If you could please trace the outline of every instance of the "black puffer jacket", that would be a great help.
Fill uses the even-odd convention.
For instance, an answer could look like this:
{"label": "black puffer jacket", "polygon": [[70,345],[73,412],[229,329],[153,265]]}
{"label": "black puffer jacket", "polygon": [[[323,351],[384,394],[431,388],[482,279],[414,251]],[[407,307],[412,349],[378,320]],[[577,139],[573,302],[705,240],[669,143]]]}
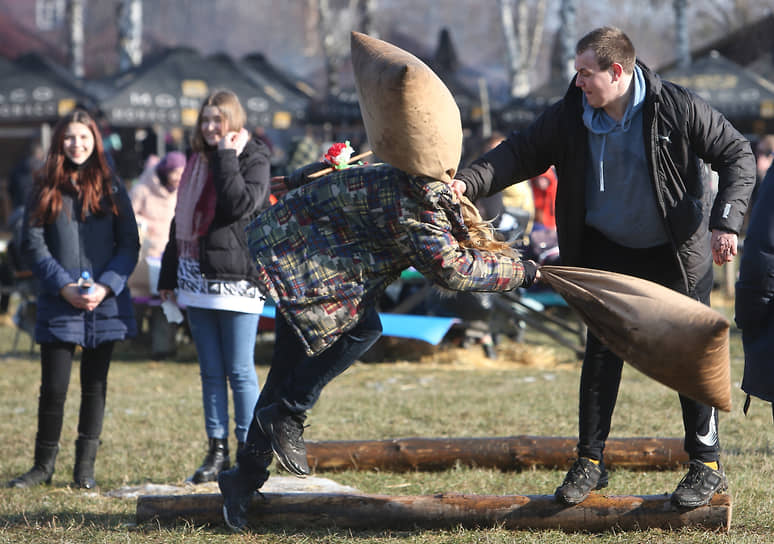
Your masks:
{"label": "black puffer jacket", "polygon": [[[256,271],[247,251],[245,228],[254,216],[269,205],[270,183],[270,151],[264,143],[251,138],[238,158],[233,150],[217,150],[210,156],[217,201],[215,215],[206,235],[199,239],[200,268],[203,275],[208,278],[224,280],[249,280],[255,283]],[[170,230],[170,237],[163,254],[158,289],[171,290],[177,288],[177,272],[178,258],[174,218]]]}
{"label": "black puffer jacket", "polygon": [[[639,62],[646,79],[647,91],[643,108],[643,126],[649,172],[660,213],[671,239],[689,293],[693,292],[697,282],[712,267],[709,230],[716,229],[736,233],[740,230],[755,181],[755,161],[748,141],[718,112],[688,90],[661,79]],[[532,125],[522,132],[514,132],[500,145],[457,174],[467,185],[466,195],[473,199],[500,191],[516,181],[529,179],[543,172],[552,164],[556,166],[559,181],[556,200],[557,230],[562,263],[571,266],[582,266],[585,217],[585,178],[589,156],[588,133],[583,121],[582,93],[573,80],[564,98],[545,111]],[[719,175],[717,197],[711,202],[709,178],[701,161],[708,163]]]}
{"label": "black puffer jacket", "polygon": [[742,333],[745,361],[742,389],[749,394],[754,395],[770,402],[774,402],[774,368],[771,355],[774,350],[774,167],[771,167],[763,180],[751,217],[745,241],[735,295],[735,320]]}
{"label": "black puffer jacket", "polygon": [[[62,341],[93,349],[102,342],[121,340],[136,334],[136,324],[129,290],[126,283],[137,262],[140,247],[137,227],[130,200],[123,185],[118,179],[113,179],[112,188],[119,215],[110,213],[88,214],[81,220],[82,200],[73,194],[62,193],[62,208],[54,222],[38,226],[30,223],[35,202],[30,201],[26,208],[22,241],[22,252],[25,260],[37,278],[40,289],[38,297],[35,338],[40,343]],[[111,292],[92,312],[73,307],[59,294],[63,286],[77,281],[82,271],[89,271],[95,281],[109,287]],[[108,209],[108,201],[106,197],[103,201],[103,209]]]}

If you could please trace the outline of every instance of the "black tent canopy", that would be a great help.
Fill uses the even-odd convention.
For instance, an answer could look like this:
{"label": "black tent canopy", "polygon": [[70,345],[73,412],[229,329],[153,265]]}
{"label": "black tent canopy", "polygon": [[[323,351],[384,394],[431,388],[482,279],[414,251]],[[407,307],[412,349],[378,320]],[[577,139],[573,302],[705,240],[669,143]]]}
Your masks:
{"label": "black tent canopy", "polygon": [[238,62],[239,67],[258,85],[263,89],[265,93],[273,98],[294,114],[297,119],[303,119],[311,101],[315,98],[316,92],[312,86],[300,78],[278,67],[272,63],[261,53],[251,53],[241,58]]}
{"label": "black tent canopy", "polygon": [[92,102],[91,95],[81,85],[80,81],[64,68],[36,53],[28,53],[11,62],[3,58],[0,64],[0,122],[5,123],[52,122],[71,110],[79,103],[89,106]]}
{"label": "black tent canopy", "polygon": [[317,99],[310,102],[308,113],[309,122],[316,123],[351,124],[362,124],[362,119],[356,89],[350,89],[342,90],[335,94],[330,94],[322,99]]}
{"label": "black tent canopy", "polygon": [[774,84],[713,51],[708,55],[698,59],[686,68],[672,68],[662,74],[665,79],[672,81],[693,91],[737,125],[744,124],[751,121],[764,120],[774,121]]}
{"label": "black tent canopy", "polygon": [[164,126],[194,126],[202,100],[214,90],[221,88],[230,89],[238,95],[245,110],[249,128],[254,126],[285,128],[294,118],[294,114],[269,95],[229,57],[223,54],[205,58],[192,49],[180,47],[167,50],[134,69],[101,83],[102,89],[99,104],[113,126],[136,126],[158,124]]}
{"label": "black tent canopy", "polygon": [[455,100],[460,110],[461,120],[465,124],[480,122],[482,118],[481,100],[477,90],[469,84],[469,80],[476,80],[481,76],[472,71],[461,66],[450,32],[447,28],[442,28],[439,34],[437,47],[432,57],[428,59],[422,59],[439,77],[449,89]]}
{"label": "black tent canopy", "polygon": [[512,130],[522,128],[530,124],[541,113],[551,105],[562,98],[567,91],[569,82],[557,78],[536,89],[526,96],[522,97],[514,97],[499,109],[496,114],[497,122],[501,130]]}

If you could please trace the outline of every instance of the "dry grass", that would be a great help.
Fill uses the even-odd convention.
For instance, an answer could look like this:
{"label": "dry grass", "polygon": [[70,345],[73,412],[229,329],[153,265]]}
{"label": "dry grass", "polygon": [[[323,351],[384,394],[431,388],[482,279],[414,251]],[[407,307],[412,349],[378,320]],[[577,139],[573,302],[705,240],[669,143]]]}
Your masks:
{"label": "dry grass", "polygon": [[[128,343],[119,350],[110,371],[105,430],[97,464],[98,493],[69,489],[79,394],[77,364],[74,368],[54,485],[27,490],[0,489],[0,542],[103,542],[107,543],[206,542],[321,542],[346,544],[408,542],[423,544],[454,543],[499,543],[736,542],[747,543],[771,542],[774,516],[771,410],[760,401],[754,403],[747,418],[740,414],[743,396],[738,386],[743,371],[739,335],[732,333],[733,412],[721,417],[721,435],[734,505],[732,528],[728,536],[692,529],[678,531],[608,532],[600,534],[566,534],[556,531],[509,531],[501,529],[390,532],[352,532],[344,530],[257,527],[245,535],[233,535],[222,526],[202,527],[183,522],[170,526],[135,523],[135,499],[111,497],[107,492],[127,486],[154,484],[182,485],[200,462],[205,448],[198,370],[190,345],[183,348],[179,362],[148,362],[146,346]],[[502,344],[497,361],[487,360],[479,346],[439,350],[403,343],[404,357],[380,364],[357,364],[329,385],[310,417],[306,437],[311,440],[376,439],[412,436],[442,437],[519,435],[575,436],[579,365],[570,351],[547,342],[545,336],[529,334],[525,344]],[[563,477],[563,469],[508,472],[460,467],[439,473],[387,473],[379,471],[319,474],[368,493],[413,494],[452,492],[499,494],[550,494]],[[0,380],[0,428],[0,478],[5,481],[30,468],[37,413],[38,355],[5,355]],[[676,394],[627,367],[613,423],[613,436],[680,436],[682,431]],[[611,473],[610,494],[653,494],[670,492],[682,476],[680,472],[636,472],[621,470]],[[0,352],[9,350],[13,330],[0,326]],[[259,344],[258,361],[265,363],[271,343]],[[262,380],[267,372],[263,363],[257,369]]]}

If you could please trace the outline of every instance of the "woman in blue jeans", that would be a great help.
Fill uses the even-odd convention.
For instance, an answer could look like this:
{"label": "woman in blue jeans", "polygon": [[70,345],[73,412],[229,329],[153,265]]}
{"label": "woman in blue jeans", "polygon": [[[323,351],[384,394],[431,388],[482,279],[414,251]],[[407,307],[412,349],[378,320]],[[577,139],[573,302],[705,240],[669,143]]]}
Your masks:
{"label": "woman in blue jeans", "polygon": [[193,154],[187,162],[181,181],[169,239],[163,255],[158,287],[161,300],[176,300],[186,311],[199,358],[204,416],[209,448],[204,461],[190,479],[195,483],[214,481],[221,470],[230,466],[228,396],[228,385],[232,391],[235,415],[235,431],[238,447],[245,441],[258,394],[258,382],[255,370],[254,351],[258,322],[264,299],[256,287],[257,275],[248,255],[244,231],[250,217],[269,204],[269,152],[266,145],[249,137],[244,127],[245,113],[236,95],[226,89],[210,94],[201,107],[192,143]]}

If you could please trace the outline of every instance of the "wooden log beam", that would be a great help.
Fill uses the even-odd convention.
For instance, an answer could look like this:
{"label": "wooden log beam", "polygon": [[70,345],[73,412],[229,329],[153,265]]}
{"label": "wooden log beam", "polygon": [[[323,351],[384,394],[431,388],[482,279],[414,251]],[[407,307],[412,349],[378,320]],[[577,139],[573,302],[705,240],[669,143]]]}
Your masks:
{"label": "wooden log beam", "polygon": [[[532,467],[569,467],[575,458],[577,439],[565,437],[512,436],[491,438],[406,438],[372,441],[346,441],[306,442],[308,464],[316,471],[358,470],[421,471],[446,470],[459,462],[463,465],[508,470],[519,470]],[[680,438],[612,438],[607,441],[605,451],[605,463],[608,468],[621,468],[646,470],[661,469],[674,469],[689,461]]]}
{"label": "wooden log beam", "polygon": [[[335,527],[345,529],[380,530],[451,529],[460,526],[471,528],[501,527],[516,530],[534,530],[557,529],[569,532],[580,531],[598,532],[613,529],[621,530],[672,529],[689,526],[701,527],[708,530],[728,532],[731,520],[731,496],[723,494],[714,496],[709,505],[692,509],[678,509],[671,504],[669,495],[631,496],[605,496],[593,492],[585,502],[572,507],[561,506],[551,495],[527,496],[515,495],[505,496],[450,494],[427,496],[402,496],[304,493],[292,494],[267,494],[254,496],[248,513],[249,525],[253,527],[272,525],[287,527]],[[137,503],[137,522],[142,523],[150,521],[168,522],[187,520],[197,525],[207,523],[222,524],[222,498],[218,493],[204,495],[140,496]]]}

